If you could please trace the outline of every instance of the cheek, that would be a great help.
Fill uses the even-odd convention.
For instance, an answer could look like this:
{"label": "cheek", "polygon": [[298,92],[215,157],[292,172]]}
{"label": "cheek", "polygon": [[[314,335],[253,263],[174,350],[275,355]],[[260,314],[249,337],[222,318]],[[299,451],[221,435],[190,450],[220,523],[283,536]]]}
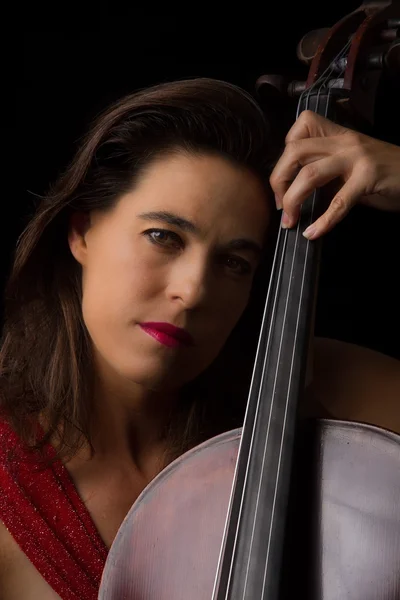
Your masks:
{"label": "cheek", "polygon": [[205,320],[202,330],[204,335],[200,347],[196,349],[196,352],[182,356],[178,371],[180,378],[184,372],[185,382],[189,381],[197,376],[211,365],[220,353],[247,306],[249,296],[249,292],[223,297],[221,294],[221,301],[224,297],[224,301],[220,303],[213,319]]}
{"label": "cheek", "polygon": [[224,302],[224,314],[226,315],[226,319],[235,324],[239,319],[248,304],[251,292],[252,282],[245,283],[227,291]]}
{"label": "cheek", "polygon": [[156,293],[160,283],[160,277],[148,277],[152,270],[149,260],[130,245],[120,243],[103,247],[91,255],[83,274],[83,291],[82,308],[84,318],[90,332],[94,336],[102,330],[108,331],[110,338],[117,333],[116,327],[125,327],[134,319],[143,304]]}

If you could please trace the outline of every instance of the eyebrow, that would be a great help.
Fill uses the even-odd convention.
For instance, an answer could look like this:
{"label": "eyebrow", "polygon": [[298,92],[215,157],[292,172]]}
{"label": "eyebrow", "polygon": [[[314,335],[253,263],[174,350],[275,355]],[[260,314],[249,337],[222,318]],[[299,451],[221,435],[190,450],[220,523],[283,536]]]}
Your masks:
{"label": "eyebrow", "polygon": [[[176,214],[166,211],[154,211],[152,212],[140,213],[137,217],[149,221],[160,221],[167,224],[179,227],[183,231],[191,233],[196,235],[200,235],[200,229],[192,222]],[[260,245],[251,239],[242,238],[232,240],[226,244],[224,244],[224,248],[231,250],[249,250],[253,252],[258,256],[262,253],[262,249]]]}

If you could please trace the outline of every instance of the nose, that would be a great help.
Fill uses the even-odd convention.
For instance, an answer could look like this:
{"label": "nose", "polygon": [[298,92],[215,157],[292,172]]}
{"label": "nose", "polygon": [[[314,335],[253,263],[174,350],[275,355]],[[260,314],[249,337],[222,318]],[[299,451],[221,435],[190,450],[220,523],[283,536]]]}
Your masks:
{"label": "nose", "polygon": [[174,301],[180,301],[186,309],[193,309],[203,304],[206,298],[209,285],[209,278],[210,276],[208,262],[206,257],[195,257],[192,255],[176,262],[170,270],[167,288],[167,293],[170,299]]}

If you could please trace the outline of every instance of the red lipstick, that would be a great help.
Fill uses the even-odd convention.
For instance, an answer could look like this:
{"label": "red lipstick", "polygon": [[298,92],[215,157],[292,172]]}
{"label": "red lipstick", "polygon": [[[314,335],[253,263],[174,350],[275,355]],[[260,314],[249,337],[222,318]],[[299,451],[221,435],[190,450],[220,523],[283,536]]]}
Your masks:
{"label": "red lipstick", "polygon": [[162,344],[171,347],[175,347],[183,345],[188,346],[194,345],[194,341],[191,335],[184,329],[175,327],[175,326],[169,323],[161,322],[148,322],[144,323],[139,323],[140,326],[146,333],[154,338]]}

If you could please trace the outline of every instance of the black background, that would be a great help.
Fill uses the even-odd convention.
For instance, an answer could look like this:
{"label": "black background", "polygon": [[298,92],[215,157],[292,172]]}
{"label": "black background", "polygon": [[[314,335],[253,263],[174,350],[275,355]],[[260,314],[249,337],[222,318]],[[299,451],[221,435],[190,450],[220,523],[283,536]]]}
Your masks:
{"label": "black background", "polygon": [[[219,15],[197,5],[184,5],[178,10],[150,6],[149,14],[138,14],[135,8],[119,14],[118,24],[113,17],[98,31],[75,32],[69,29],[60,33],[52,27],[43,32],[26,29],[18,42],[18,50],[12,60],[8,90],[14,103],[13,117],[3,125],[12,133],[4,178],[1,232],[3,266],[1,272],[4,283],[17,236],[21,230],[24,218],[34,206],[37,194],[42,194],[71,157],[90,120],[111,101],[140,87],[177,78],[200,76],[214,77],[235,83],[253,92],[256,79],[264,73],[281,73],[296,77],[304,75],[306,69],[296,58],[296,46],[302,35],[314,28],[330,26],[361,3],[343,0],[333,3],[313,2],[286,4],[237,5],[236,8],[223,6]],[[361,344],[400,358],[400,326],[399,257],[400,215],[358,207],[325,238],[316,328],[316,333]],[[387,112],[387,119],[381,119],[377,137],[393,139],[392,113]]]}

